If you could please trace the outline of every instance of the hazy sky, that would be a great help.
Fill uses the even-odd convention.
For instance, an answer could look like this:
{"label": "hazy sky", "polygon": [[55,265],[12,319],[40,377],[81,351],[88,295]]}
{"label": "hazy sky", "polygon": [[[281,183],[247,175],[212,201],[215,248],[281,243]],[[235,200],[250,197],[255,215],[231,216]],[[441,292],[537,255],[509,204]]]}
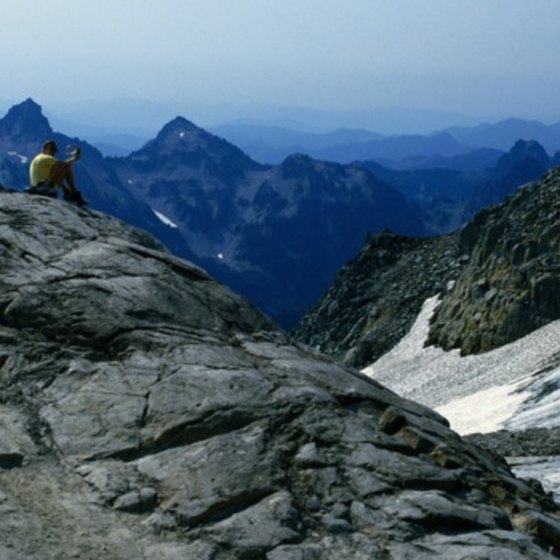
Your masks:
{"label": "hazy sky", "polygon": [[338,109],[397,106],[455,111],[477,115],[560,116],[560,0],[94,0],[22,0],[4,2],[0,11],[2,87],[0,98],[18,101],[30,96],[42,103],[125,97],[152,100],[242,104],[256,102]]}

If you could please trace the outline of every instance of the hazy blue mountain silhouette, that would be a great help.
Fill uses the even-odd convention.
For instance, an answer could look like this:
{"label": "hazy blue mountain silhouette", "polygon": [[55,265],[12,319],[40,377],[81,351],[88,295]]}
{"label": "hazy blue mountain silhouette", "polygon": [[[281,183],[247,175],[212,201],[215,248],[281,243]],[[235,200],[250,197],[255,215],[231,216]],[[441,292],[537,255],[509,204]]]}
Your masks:
{"label": "hazy blue mountain silhouette", "polygon": [[[370,171],[384,181],[398,188],[406,197],[422,211],[422,218],[431,233],[438,234],[457,230],[477,211],[484,207],[502,202],[505,197],[527,182],[538,179],[549,169],[555,165],[555,159],[550,157],[538,142],[518,140],[507,153],[482,150],[478,155],[472,151],[469,159],[472,165],[464,165],[465,160],[452,158],[448,159],[435,158],[433,168],[399,169],[391,169],[375,161],[356,162],[356,164]],[[454,161],[461,164],[457,168],[443,167],[444,163],[452,167]],[[483,160],[494,164],[485,168],[480,166]]]}
{"label": "hazy blue mountain silhouette", "polygon": [[480,171],[484,171],[495,166],[498,160],[504,153],[504,151],[492,148],[478,148],[463,154],[449,156],[437,155],[427,155],[423,156],[419,155],[408,157],[397,161],[381,158],[376,158],[376,162],[386,168],[397,170],[410,170],[412,171],[426,169],[445,169],[468,172]]}
{"label": "hazy blue mountain silhouette", "polygon": [[349,146],[374,140],[382,139],[383,135],[366,130],[341,128],[325,133],[317,133],[294,130],[281,127],[251,125],[238,123],[213,127],[210,130],[245,150],[254,159],[260,162],[270,164],[280,163],[291,155],[299,153],[311,155],[336,146]]}
{"label": "hazy blue mountain silhouette", "polygon": [[515,118],[508,118],[493,124],[485,123],[472,127],[452,127],[444,129],[461,143],[470,146],[484,147],[507,150],[519,139],[534,140],[541,144],[547,152],[552,154],[560,150],[560,123],[549,125],[544,124],[538,121],[531,121]]}
{"label": "hazy blue mountain silhouette", "polygon": [[288,156],[298,153],[303,153],[313,158],[346,164],[356,160],[385,159],[396,161],[411,157],[426,156],[454,156],[472,151],[472,148],[461,144],[450,134],[444,133],[436,135],[406,135],[384,136],[377,133],[360,129],[338,129],[328,133],[309,133],[280,128],[238,124],[218,127],[214,130],[243,149],[254,159],[261,162],[273,164],[280,163]]}
{"label": "hazy blue mountain silhouette", "polygon": [[510,151],[501,157],[494,168],[489,172],[487,180],[475,191],[469,206],[467,215],[471,216],[481,209],[501,202],[509,195],[516,191],[519,186],[538,179],[554,166],[554,159],[548,155],[542,145],[535,141],[518,140]]}
{"label": "hazy blue mountain silhouette", "polygon": [[551,155],[560,150],[560,123],[549,125],[536,121],[511,118],[494,123],[485,123],[474,126],[454,126],[428,134],[384,136],[372,131],[360,129],[340,129],[327,133],[312,133],[261,125],[240,123],[215,127],[214,131],[240,147],[256,160],[265,163],[279,163],[293,153],[303,153],[315,158],[344,163],[349,163],[356,160],[375,160],[388,166],[400,168],[435,167],[431,163],[443,158],[449,161],[442,163],[445,168],[469,165],[470,153],[475,152],[470,165],[478,165],[478,161],[485,156],[490,167],[500,155],[493,151],[479,152],[479,149],[506,151],[519,139],[537,140]]}

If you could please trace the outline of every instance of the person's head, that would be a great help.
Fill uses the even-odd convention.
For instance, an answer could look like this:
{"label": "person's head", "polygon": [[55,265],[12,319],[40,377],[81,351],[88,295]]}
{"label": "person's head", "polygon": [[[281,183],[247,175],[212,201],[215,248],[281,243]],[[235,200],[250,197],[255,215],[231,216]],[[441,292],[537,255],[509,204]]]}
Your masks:
{"label": "person's head", "polygon": [[43,143],[42,151],[46,154],[52,155],[54,156],[58,151],[57,145],[55,141],[53,140],[47,140],[47,141]]}

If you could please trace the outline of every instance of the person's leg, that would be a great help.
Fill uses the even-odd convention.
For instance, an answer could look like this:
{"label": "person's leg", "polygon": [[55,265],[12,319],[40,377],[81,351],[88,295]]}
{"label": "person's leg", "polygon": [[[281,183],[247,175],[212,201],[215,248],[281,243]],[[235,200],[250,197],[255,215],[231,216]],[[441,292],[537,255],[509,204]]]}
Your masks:
{"label": "person's leg", "polygon": [[87,202],[75,185],[74,176],[71,163],[59,161],[56,162],[51,171],[50,178],[54,184],[61,187],[63,191],[63,196],[64,200],[76,203],[80,205],[85,205]]}
{"label": "person's leg", "polygon": [[50,175],[50,179],[54,184],[62,187],[66,193],[66,191],[75,192],[76,189],[72,167],[70,163],[59,161],[52,166]]}

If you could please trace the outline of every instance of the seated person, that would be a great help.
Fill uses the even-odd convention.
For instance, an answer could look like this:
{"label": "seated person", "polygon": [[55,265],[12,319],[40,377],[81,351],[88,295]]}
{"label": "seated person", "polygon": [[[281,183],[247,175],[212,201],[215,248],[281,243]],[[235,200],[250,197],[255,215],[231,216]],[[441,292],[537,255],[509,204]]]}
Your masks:
{"label": "seated person", "polygon": [[71,157],[64,161],[58,160],[55,156],[58,150],[55,140],[48,140],[43,144],[42,152],[33,159],[30,165],[30,182],[31,186],[27,192],[34,194],[42,194],[56,198],[56,188],[61,187],[63,191],[63,199],[80,204],[86,204],[80,192],[76,189],[72,166],[80,157],[80,153],[79,149],[75,149]]}

